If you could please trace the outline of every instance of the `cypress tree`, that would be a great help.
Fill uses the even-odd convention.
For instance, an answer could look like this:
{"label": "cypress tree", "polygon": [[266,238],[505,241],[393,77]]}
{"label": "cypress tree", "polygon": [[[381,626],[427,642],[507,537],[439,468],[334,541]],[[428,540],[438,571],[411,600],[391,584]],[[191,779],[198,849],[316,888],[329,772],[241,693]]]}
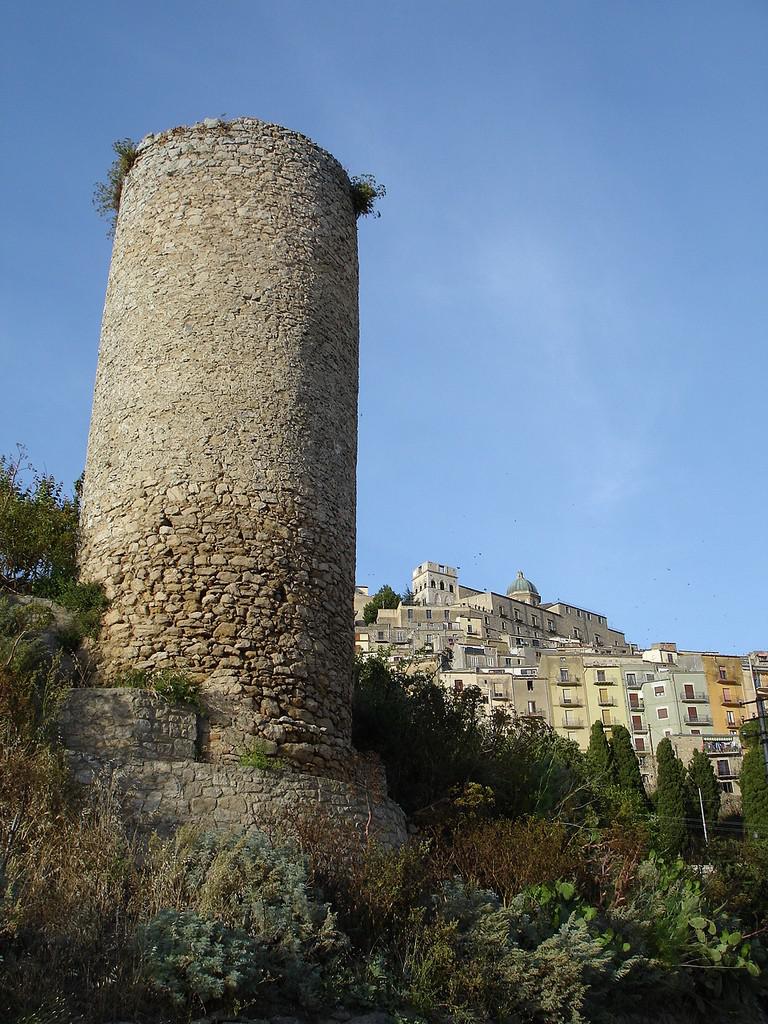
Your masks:
{"label": "cypress tree", "polygon": [[675,857],[680,854],[686,837],[686,825],[685,821],[686,807],[686,773],[682,762],[678,759],[668,738],[664,738],[658,745],[656,752],[657,774],[656,807],[658,818],[659,841],[661,852],[670,857]]}
{"label": "cypress tree", "polygon": [[618,787],[629,792],[636,792],[645,802],[646,796],[638,760],[633,747],[630,733],[626,727],[620,724],[612,726],[611,735],[611,743],[614,779]]}
{"label": "cypress tree", "polygon": [[760,740],[760,727],[757,719],[744,724],[742,728],[742,741],[746,746],[739,777],[739,781],[742,797],[742,806],[745,832],[748,838],[768,839],[768,782],[763,752]]}
{"label": "cypress tree", "polygon": [[612,780],[613,769],[612,764],[612,752],[601,721],[596,719],[591,728],[590,740],[586,755],[588,765],[593,776],[597,780],[608,782]]}
{"label": "cypress tree", "polygon": [[[699,822],[701,818],[701,802],[704,806],[704,818],[711,835],[712,827],[716,824],[719,816],[721,800],[721,791],[710,759],[702,751],[694,750],[687,772],[688,808],[688,816],[691,821]],[[701,790],[701,801],[698,796]]]}

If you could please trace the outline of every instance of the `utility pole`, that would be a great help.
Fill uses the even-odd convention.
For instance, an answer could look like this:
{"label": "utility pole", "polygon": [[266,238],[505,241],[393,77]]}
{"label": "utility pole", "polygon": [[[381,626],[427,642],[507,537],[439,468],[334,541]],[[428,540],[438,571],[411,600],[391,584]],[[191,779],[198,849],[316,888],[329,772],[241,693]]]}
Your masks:
{"label": "utility pole", "polygon": [[702,792],[701,788],[697,786],[698,792],[700,805],[701,817],[704,835],[705,844],[708,844],[708,833],[705,816]]}

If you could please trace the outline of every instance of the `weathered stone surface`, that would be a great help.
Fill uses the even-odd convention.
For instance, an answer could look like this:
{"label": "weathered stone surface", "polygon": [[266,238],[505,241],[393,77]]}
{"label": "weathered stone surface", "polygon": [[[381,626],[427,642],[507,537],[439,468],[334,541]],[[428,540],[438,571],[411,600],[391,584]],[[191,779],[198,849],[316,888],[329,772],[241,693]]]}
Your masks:
{"label": "weathered stone surface", "polygon": [[[83,493],[81,569],[84,578],[103,583],[111,603],[101,642],[103,676],[109,682],[123,668],[179,667],[200,679],[211,714],[206,746],[209,759],[236,758],[245,738],[260,735],[311,761],[319,770],[342,773],[350,752],[353,635],[350,625],[354,585],[358,346],[356,225],[347,175],[334,158],[301,135],[248,118],[228,123],[213,120],[146,138],[123,189],[104,315]],[[278,719],[279,735],[267,730]]]}
{"label": "weathered stone surface", "polygon": [[273,829],[277,826],[290,830],[291,824],[319,811],[332,823],[356,828],[361,834],[389,846],[398,845],[407,838],[403,811],[382,793],[369,787],[364,779],[359,783],[310,775],[294,771],[268,771],[236,765],[199,762],[166,761],[155,759],[112,760],[71,751],[68,755],[76,780],[88,785],[99,779],[109,781],[121,795],[125,817],[136,824],[164,831],[186,824],[195,824],[203,828]]}
{"label": "weathered stone surface", "polygon": [[156,694],[146,690],[119,688],[74,689],[69,692],[59,716],[62,741],[68,749],[97,756],[174,760],[192,760],[196,757],[197,715],[193,709],[171,705]]}

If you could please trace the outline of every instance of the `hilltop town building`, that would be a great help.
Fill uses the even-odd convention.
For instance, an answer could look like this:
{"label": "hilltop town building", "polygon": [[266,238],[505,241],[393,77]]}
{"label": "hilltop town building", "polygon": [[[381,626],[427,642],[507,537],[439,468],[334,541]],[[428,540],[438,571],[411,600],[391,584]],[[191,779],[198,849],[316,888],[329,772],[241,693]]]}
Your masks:
{"label": "hilltop town building", "polygon": [[761,680],[768,685],[768,652],[753,652],[744,658],[708,653],[679,651],[674,643],[661,643],[641,652],[608,623],[606,615],[566,601],[543,602],[536,585],[519,572],[505,594],[474,589],[461,584],[456,567],[429,561],[421,563],[412,571],[413,604],[379,611],[377,621],[367,627],[356,614],[356,648],[362,654],[379,652],[399,665],[431,672],[453,693],[476,686],[489,713],[502,711],[514,716],[541,720],[586,750],[593,722],[600,721],[607,731],[620,724],[629,730],[645,783],[652,787],[655,780],[654,754],[659,742],[668,736],[688,760],[696,747],[711,756],[723,793],[737,793],[741,750],[738,729],[743,720],[755,713],[746,703]]}

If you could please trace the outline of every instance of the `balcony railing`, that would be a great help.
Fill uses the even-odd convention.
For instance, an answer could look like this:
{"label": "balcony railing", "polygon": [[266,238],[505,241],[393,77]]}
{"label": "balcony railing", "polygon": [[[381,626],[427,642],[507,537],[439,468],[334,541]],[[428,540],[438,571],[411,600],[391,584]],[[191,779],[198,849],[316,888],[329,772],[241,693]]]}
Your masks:
{"label": "balcony railing", "polygon": [[705,738],[703,744],[704,753],[710,756],[741,756],[742,749],[739,741],[731,738]]}
{"label": "balcony railing", "polygon": [[583,702],[577,698],[578,699],[567,699],[561,697],[559,701],[560,707],[567,708],[579,708],[583,707]]}
{"label": "balcony railing", "polygon": [[557,680],[557,685],[562,686],[581,685],[580,678],[578,677],[571,678],[567,678],[565,679],[561,678]]}
{"label": "balcony railing", "polygon": [[681,701],[692,703],[700,702],[707,703],[709,699],[707,694],[702,692],[697,692],[689,693],[683,690],[684,691],[679,691],[679,697]]}
{"label": "balcony railing", "polygon": [[731,697],[723,697],[721,702],[722,706],[727,707],[742,707],[742,702],[741,698]]}
{"label": "balcony railing", "polygon": [[629,708],[630,712],[643,712],[645,708],[644,707],[644,701],[641,699],[634,702],[630,700],[629,704]]}
{"label": "balcony railing", "polygon": [[713,725],[712,718],[710,715],[700,715],[697,717],[684,716],[683,720],[685,724],[694,726],[701,725]]}
{"label": "balcony railing", "polygon": [[567,719],[562,722],[562,728],[569,729],[577,729],[585,727],[582,718],[570,718],[572,719]]}
{"label": "balcony railing", "polygon": [[648,732],[649,728],[647,724],[632,724],[631,729],[632,733],[637,734],[644,734]]}
{"label": "balcony railing", "polygon": [[611,706],[616,706],[616,699],[611,697],[606,697],[604,698],[598,698],[598,705],[602,707]]}
{"label": "balcony railing", "polygon": [[626,685],[628,689],[636,689],[642,688],[643,684],[643,680],[635,678],[626,678]]}

